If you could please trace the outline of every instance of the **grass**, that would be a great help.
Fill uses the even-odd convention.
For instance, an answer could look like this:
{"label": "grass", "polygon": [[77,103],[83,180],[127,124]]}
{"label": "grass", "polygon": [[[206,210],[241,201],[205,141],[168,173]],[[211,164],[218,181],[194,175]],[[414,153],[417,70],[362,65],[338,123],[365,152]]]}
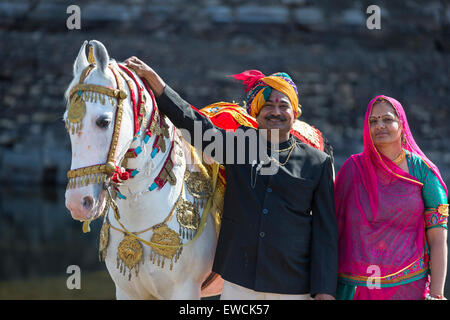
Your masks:
{"label": "grass", "polygon": [[71,290],[67,288],[66,282],[69,275],[65,276],[47,277],[36,279],[0,281],[0,299],[7,300],[110,300],[115,299],[115,287],[113,282],[110,277],[108,272],[104,271],[96,271],[98,272],[83,273],[81,279],[81,288]]}

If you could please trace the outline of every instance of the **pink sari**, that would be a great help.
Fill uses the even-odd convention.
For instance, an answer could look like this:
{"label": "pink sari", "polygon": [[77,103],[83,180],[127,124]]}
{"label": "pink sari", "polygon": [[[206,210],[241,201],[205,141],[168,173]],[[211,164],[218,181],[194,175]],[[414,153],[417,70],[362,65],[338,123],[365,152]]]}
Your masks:
{"label": "pink sari", "polygon": [[401,147],[421,157],[435,173],[447,192],[445,185],[437,168],[423,153],[415,142],[411,134],[404,110],[398,101],[387,96],[378,96],[371,100],[366,111],[363,135],[364,149],[362,153],[351,156],[344,164],[337,174],[335,185],[335,200],[339,234],[339,283],[354,288],[353,299],[423,299],[428,288],[428,256],[425,232],[424,207],[422,196],[422,183],[398,167],[389,159],[378,152],[374,145],[370,134],[369,119],[373,104],[377,98],[382,97],[391,102],[400,118],[405,140]]}

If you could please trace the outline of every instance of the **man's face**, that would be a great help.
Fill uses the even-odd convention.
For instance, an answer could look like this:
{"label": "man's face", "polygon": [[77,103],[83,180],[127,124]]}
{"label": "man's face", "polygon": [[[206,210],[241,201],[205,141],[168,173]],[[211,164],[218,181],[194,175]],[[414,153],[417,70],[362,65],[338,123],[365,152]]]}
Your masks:
{"label": "man's face", "polygon": [[288,97],[282,93],[273,89],[268,99],[256,117],[258,124],[258,129],[275,129],[279,130],[279,136],[282,137],[290,132],[293,125],[295,119],[294,115],[294,111],[290,101]]}

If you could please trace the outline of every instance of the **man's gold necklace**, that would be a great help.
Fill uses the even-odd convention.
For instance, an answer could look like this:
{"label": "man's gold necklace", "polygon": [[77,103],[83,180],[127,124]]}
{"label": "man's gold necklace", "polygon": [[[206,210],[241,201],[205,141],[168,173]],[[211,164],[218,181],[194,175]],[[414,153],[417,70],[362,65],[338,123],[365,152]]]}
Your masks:
{"label": "man's gold necklace", "polygon": [[276,159],[272,157],[268,157],[275,162],[280,166],[282,166],[286,165],[290,158],[294,149],[295,149],[296,143],[295,141],[290,147],[284,149],[278,150],[272,150],[279,153],[290,150],[288,155],[286,159],[283,163],[280,162]]}
{"label": "man's gold necklace", "polygon": [[272,150],[275,152],[279,152],[277,153],[284,152],[290,150],[295,147],[296,143],[295,141],[294,143],[289,146],[289,147],[283,149],[277,150]]}
{"label": "man's gold necklace", "polygon": [[[271,150],[278,153],[290,150],[286,160],[282,163],[281,163],[276,159],[270,156],[267,159],[272,160],[280,166],[282,166],[286,165],[289,160],[292,153],[295,147],[297,142],[294,142],[292,145],[287,148],[278,150]],[[254,174],[253,168],[256,164],[256,160],[252,166],[251,175],[251,184],[252,188],[254,188],[256,184],[256,180],[258,175],[258,172],[261,168],[264,162],[261,162],[256,168],[256,174]]]}

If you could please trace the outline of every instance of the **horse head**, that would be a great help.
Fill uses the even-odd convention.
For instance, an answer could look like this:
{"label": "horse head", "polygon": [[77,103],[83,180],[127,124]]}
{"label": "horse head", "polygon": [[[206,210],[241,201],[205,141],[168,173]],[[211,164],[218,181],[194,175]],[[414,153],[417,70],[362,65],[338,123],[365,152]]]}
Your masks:
{"label": "horse head", "polygon": [[114,60],[110,60],[108,53],[104,45],[98,41],[94,40],[89,42],[90,48],[89,62],[85,52],[88,41],[84,42],[73,65],[73,79],[65,93],[67,108],[64,114],[64,120],[70,136],[72,151],[71,169],[68,173],[68,185],[65,196],[66,200],[66,206],[75,220],[88,221],[98,218],[106,207],[106,190],[105,185],[115,178],[120,180],[126,173],[120,165],[134,137],[134,115],[130,98],[130,91],[122,77],[120,68]]}

